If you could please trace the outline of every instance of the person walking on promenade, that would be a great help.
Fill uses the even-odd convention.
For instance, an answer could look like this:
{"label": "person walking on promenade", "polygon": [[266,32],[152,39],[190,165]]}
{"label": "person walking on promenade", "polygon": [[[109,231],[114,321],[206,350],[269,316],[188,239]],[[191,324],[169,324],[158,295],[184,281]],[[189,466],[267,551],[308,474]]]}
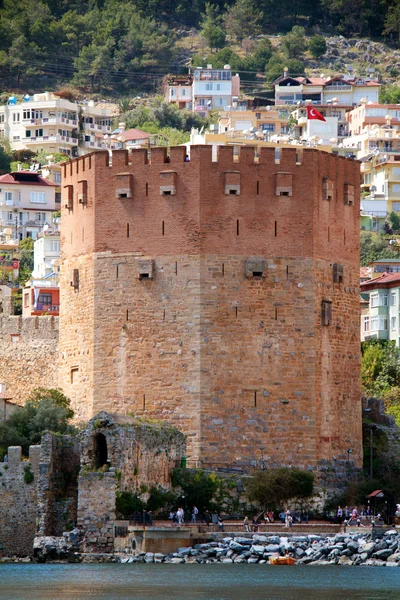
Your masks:
{"label": "person walking on promenade", "polygon": [[184,519],[184,512],[182,508],[180,507],[179,507],[176,514],[177,516],[178,521],[178,525],[181,525],[183,523]]}
{"label": "person walking on promenade", "polygon": [[246,532],[250,532],[250,526],[249,521],[247,515],[246,515],[243,522],[244,531]]}
{"label": "person walking on promenade", "polygon": [[343,519],[343,510],[339,504],[337,511],[337,516],[336,514],[337,520],[340,524],[341,523]]}
{"label": "person walking on promenade", "polygon": [[192,523],[195,524],[197,523],[198,513],[199,512],[196,506],[193,507],[192,516]]}

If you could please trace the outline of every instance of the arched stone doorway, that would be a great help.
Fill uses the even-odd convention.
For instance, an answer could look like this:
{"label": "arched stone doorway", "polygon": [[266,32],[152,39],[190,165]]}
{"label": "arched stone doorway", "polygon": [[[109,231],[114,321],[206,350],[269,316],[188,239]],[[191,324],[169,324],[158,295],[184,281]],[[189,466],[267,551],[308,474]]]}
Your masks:
{"label": "arched stone doorway", "polygon": [[97,433],[94,437],[94,468],[98,469],[107,464],[108,458],[107,446],[107,442],[105,436],[101,433]]}

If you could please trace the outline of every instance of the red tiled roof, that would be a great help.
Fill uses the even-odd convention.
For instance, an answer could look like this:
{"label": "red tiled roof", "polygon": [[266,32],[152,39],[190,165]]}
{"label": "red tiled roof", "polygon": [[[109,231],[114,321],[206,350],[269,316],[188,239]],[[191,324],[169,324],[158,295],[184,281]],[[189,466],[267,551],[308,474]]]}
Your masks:
{"label": "red tiled roof", "polygon": [[29,171],[18,171],[14,172],[0,176],[0,184],[28,185],[29,186],[43,186],[58,187],[59,184],[56,184],[50,181],[43,178],[36,173]]}
{"label": "red tiled roof", "polygon": [[382,275],[378,277],[365,282],[360,283],[360,287],[364,288],[368,286],[372,286],[376,284],[386,284],[394,282],[400,282],[400,273],[383,273]]}
{"label": "red tiled roof", "polygon": [[132,129],[127,130],[120,134],[121,137],[126,141],[142,139],[148,139],[150,136],[150,134],[137,129],[132,128]]}

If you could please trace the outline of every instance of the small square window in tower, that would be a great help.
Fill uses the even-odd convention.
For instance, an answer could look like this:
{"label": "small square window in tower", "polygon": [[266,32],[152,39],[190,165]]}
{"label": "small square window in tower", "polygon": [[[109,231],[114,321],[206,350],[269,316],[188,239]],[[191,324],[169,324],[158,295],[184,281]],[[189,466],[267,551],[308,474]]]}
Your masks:
{"label": "small square window in tower", "polygon": [[132,198],[133,192],[133,178],[132,174],[128,173],[120,173],[115,175],[116,187],[116,199]]}
{"label": "small square window in tower", "polygon": [[323,200],[327,200],[329,201],[333,200],[334,196],[334,181],[328,178],[323,178],[322,187],[322,196]]}
{"label": "small square window in tower", "polygon": [[336,283],[343,283],[343,265],[337,264],[333,264],[333,282]]}
{"label": "small square window in tower", "polygon": [[177,173],[174,171],[169,170],[160,172],[160,195],[176,195],[176,191]]}
{"label": "small square window in tower", "polygon": [[354,185],[348,184],[344,184],[344,204],[346,205],[353,206],[354,204],[355,189]]}
{"label": "small square window in tower", "polygon": [[260,278],[266,276],[266,261],[261,258],[254,257],[248,258],[245,262],[245,276],[248,278]]}
{"label": "small square window in tower", "polygon": [[240,171],[228,171],[224,173],[224,195],[240,195]]}
{"label": "small square window in tower", "polygon": [[153,279],[155,272],[154,264],[154,260],[149,258],[137,258],[136,261],[138,269],[138,277],[140,280]]}
{"label": "small square window in tower", "polygon": [[88,198],[87,192],[88,188],[88,185],[87,180],[80,180],[82,181],[78,181],[78,200],[79,204],[87,204]]}
{"label": "small square window in tower", "polygon": [[330,301],[323,300],[321,304],[321,325],[324,326],[328,326],[332,325],[332,302]]}
{"label": "small square window in tower", "polygon": [[278,172],[275,176],[275,190],[276,188],[275,195],[278,196],[292,196],[292,173],[286,172]]}
{"label": "small square window in tower", "polygon": [[73,210],[73,196],[74,190],[73,185],[67,185],[65,186],[64,187],[64,191],[63,195],[65,202],[64,207],[69,210]]}

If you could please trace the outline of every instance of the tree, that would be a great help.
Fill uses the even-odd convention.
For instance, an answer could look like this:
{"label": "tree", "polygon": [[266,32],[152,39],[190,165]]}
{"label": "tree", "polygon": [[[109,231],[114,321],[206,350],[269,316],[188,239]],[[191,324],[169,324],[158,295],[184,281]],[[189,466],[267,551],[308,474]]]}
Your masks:
{"label": "tree", "polygon": [[309,497],[313,494],[313,489],[314,479],[313,474],[299,469],[285,468],[280,468],[257,472],[248,482],[246,486],[246,492],[249,500],[256,503],[261,511],[272,506],[277,507],[290,500],[296,499],[303,500]]}
{"label": "tree", "polygon": [[393,36],[396,40],[398,45],[400,42],[400,0],[395,0],[392,5],[388,7],[388,10],[385,21],[384,35],[392,37]]}
{"label": "tree", "polygon": [[236,1],[231,8],[229,8],[225,16],[225,22],[226,28],[230,36],[240,42],[246,37],[257,35],[261,30],[262,12],[258,10],[256,2],[252,0],[236,0]]}
{"label": "tree", "polygon": [[322,56],[326,53],[327,49],[326,41],[324,37],[320,35],[315,35],[310,39],[308,47],[311,54],[314,58],[318,58]]}
{"label": "tree", "polygon": [[396,252],[388,244],[386,239],[382,235],[373,233],[374,232],[360,231],[360,262],[361,266],[368,266],[371,261],[377,260],[383,258],[397,258],[398,256]]}
{"label": "tree", "polygon": [[267,81],[272,82],[282,75],[283,75],[285,69],[287,69],[290,75],[295,76],[304,75],[304,64],[301,60],[295,59],[289,59],[285,58],[282,54],[275,53],[268,62],[266,66],[265,75]]}
{"label": "tree", "polygon": [[268,38],[263,38],[265,39],[260,40],[255,49],[246,59],[246,70],[251,71],[258,71],[262,72],[265,68],[272,55],[272,44]]}
{"label": "tree", "polygon": [[361,376],[361,380],[364,394],[381,398],[392,388],[400,384],[400,349],[396,348],[394,341],[378,340],[370,340],[372,341],[362,343]]}
{"label": "tree", "polygon": [[133,515],[137,512],[141,513],[144,509],[144,505],[143,501],[139,498],[137,494],[129,491],[123,491],[121,492],[117,492],[116,497],[116,511],[118,518],[127,519]]}
{"label": "tree", "polygon": [[294,26],[290,32],[283,38],[283,45],[285,53],[288,58],[297,58],[303,54],[307,48],[307,44],[305,36],[305,31],[303,27],[299,26]]}
{"label": "tree", "polygon": [[73,415],[69,400],[60,390],[40,388],[32,392],[31,396],[23,407],[19,408],[6,420],[0,423],[0,456],[4,456],[8,447],[14,445],[21,446],[24,456],[28,455],[30,445],[40,443],[42,432],[47,431],[64,434],[76,434],[77,430],[69,422]]}
{"label": "tree", "polygon": [[31,276],[34,266],[34,240],[31,238],[26,238],[21,240],[19,246],[19,271],[18,280],[22,287]]}
{"label": "tree", "polygon": [[205,14],[201,24],[201,33],[207,42],[209,47],[213,49],[223,48],[226,38],[225,30],[223,26],[223,19],[218,9],[218,7],[208,2],[205,8]]}
{"label": "tree", "polygon": [[11,156],[6,152],[4,148],[0,144],[0,175],[5,174],[10,172]]}
{"label": "tree", "polygon": [[73,79],[74,83],[79,86],[86,87],[89,80],[92,90],[104,87],[108,84],[112,67],[110,51],[110,44],[100,45],[93,43],[81,49],[78,56],[74,61],[76,72]]}
{"label": "tree", "polygon": [[379,97],[379,102],[386,104],[396,104],[400,103],[400,87],[395,84],[391,85],[386,85],[382,86]]}
{"label": "tree", "polygon": [[389,219],[393,228],[395,231],[399,231],[400,229],[400,215],[397,213],[393,211],[389,214]]}

